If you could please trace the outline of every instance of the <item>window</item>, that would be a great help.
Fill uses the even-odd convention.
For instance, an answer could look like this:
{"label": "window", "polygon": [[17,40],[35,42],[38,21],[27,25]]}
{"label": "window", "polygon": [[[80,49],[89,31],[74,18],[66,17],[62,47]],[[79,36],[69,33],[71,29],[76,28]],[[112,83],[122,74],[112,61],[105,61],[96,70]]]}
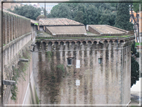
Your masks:
{"label": "window", "polygon": [[67,58],[67,61],[68,65],[72,65],[72,59],[71,58]]}

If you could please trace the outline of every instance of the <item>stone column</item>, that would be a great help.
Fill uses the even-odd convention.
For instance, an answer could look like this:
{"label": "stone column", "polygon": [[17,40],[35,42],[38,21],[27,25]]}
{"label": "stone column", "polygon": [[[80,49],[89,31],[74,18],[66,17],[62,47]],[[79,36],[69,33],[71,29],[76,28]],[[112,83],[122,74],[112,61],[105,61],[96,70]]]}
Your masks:
{"label": "stone column", "polygon": [[7,16],[7,43],[11,42],[10,41],[9,30],[9,13]]}
{"label": "stone column", "polygon": [[4,61],[5,59],[4,63],[5,61],[4,65],[7,65],[7,50],[5,50],[4,53]]}
{"label": "stone column", "polygon": [[117,82],[118,80],[119,91],[117,92],[119,100],[118,98],[118,101],[120,105],[121,103],[121,66],[122,68],[121,63],[121,51],[122,51],[121,47],[122,49],[121,44],[119,41],[118,45],[119,44],[118,50],[117,63],[117,73],[118,77]]}
{"label": "stone column", "polygon": [[11,15],[11,16],[10,20],[11,18],[10,23],[11,35],[11,42],[13,39],[13,15]]}
{"label": "stone column", "polygon": [[87,54],[87,61],[86,59],[87,63],[87,68],[90,68],[90,47],[88,43],[86,44],[87,46],[86,50]]}
{"label": "stone column", "polygon": [[47,53],[48,47],[48,42],[46,42],[45,52],[46,51]]}
{"label": "stone column", "polygon": [[[65,58],[64,56],[65,60],[64,58],[65,64],[66,67],[67,65],[67,60],[68,48],[67,44],[64,42],[65,48]],[[68,71],[67,70],[67,72],[68,72]]]}
{"label": "stone column", "polygon": [[124,58],[125,60],[124,55],[124,46],[123,48],[124,44],[123,42],[121,45],[121,86],[120,84],[121,92],[121,104],[124,104],[124,68],[125,70],[124,65]]}
{"label": "stone column", "polygon": [[12,62],[14,58],[13,57],[13,45],[11,45],[11,52]]}
{"label": "stone column", "polygon": [[60,44],[60,50],[59,48],[60,52],[59,50],[60,54],[60,63],[63,64],[63,46],[64,45]]}
{"label": "stone column", "polygon": [[5,21],[4,19],[5,23],[5,44],[7,44],[7,38],[8,40],[7,36],[8,38],[7,33],[7,14],[5,14]]}
{"label": "stone column", "polygon": [[106,54],[107,50],[106,52],[108,44],[109,43],[104,43],[103,41],[103,46],[102,50],[103,48],[102,53],[102,66],[101,71],[102,69],[101,73],[102,77],[101,81],[102,79],[101,86],[102,92],[101,90],[102,94],[102,100],[103,104],[107,104],[107,98],[106,100],[107,92],[107,88],[109,87],[106,86],[106,82],[108,82],[107,79],[109,77],[106,77],[106,71],[107,73],[106,65],[107,61],[106,60],[106,56],[107,52]]}
{"label": "stone column", "polygon": [[85,50],[84,43],[81,48],[82,53],[81,60],[81,68],[84,69],[84,52]]}
{"label": "stone column", "polygon": [[113,43],[109,42],[108,51],[108,66],[106,74],[106,83],[107,91],[106,102],[109,104],[113,103],[112,102],[110,98],[108,97],[111,96],[111,92],[108,90],[113,90],[111,89],[112,81],[112,68],[111,70],[112,66],[111,60],[112,62],[111,56],[111,52],[112,48],[111,50],[112,44]]}
{"label": "stone column", "polygon": [[9,46],[8,50],[9,48],[9,64],[11,61],[11,50]]}
{"label": "stone column", "polygon": [[12,32],[11,23],[11,13],[9,16],[9,22],[10,20],[9,25],[9,29],[10,41],[12,41],[12,34],[11,30]]}
{"label": "stone column", "polygon": [[2,40],[3,43],[3,47],[5,43],[5,14],[3,14],[3,32],[2,30],[3,35],[2,33],[3,41]]}
{"label": "stone column", "polygon": [[15,16],[13,14],[13,39],[15,39]]}

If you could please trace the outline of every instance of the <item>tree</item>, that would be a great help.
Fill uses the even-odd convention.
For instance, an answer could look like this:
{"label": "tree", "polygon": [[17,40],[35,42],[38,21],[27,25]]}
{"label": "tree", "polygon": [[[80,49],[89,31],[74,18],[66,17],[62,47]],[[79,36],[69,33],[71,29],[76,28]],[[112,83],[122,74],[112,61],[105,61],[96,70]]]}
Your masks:
{"label": "tree", "polygon": [[55,6],[54,6],[52,10],[51,9],[51,13],[46,17],[59,18],[67,18],[71,19],[71,11],[69,7],[68,8],[67,4],[60,4]]}
{"label": "tree", "polygon": [[20,15],[24,16],[31,19],[36,20],[36,18],[40,15],[41,9],[40,8],[36,8],[30,5],[23,5],[25,6],[17,7],[19,6],[14,7],[14,10],[13,11],[11,10],[13,12]]}
{"label": "tree", "polygon": [[76,16],[74,19],[79,22],[81,23],[85,23],[83,22],[84,20],[84,15],[82,11],[77,11]]}
{"label": "tree", "polygon": [[122,29],[128,30],[132,30],[133,28],[132,22],[131,24],[129,21],[130,17],[129,12],[129,3],[119,3],[117,9],[117,13],[115,22],[115,26]]}
{"label": "tree", "polygon": [[137,61],[135,59],[137,56],[138,58],[137,53],[135,46],[135,42],[134,42],[131,47],[132,56],[131,57],[131,86],[136,83],[136,82],[139,78],[139,65]]}
{"label": "tree", "polygon": [[[116,11],[115,13],[116,8],[110,5],[112,4],[109,3],[59,3],[59,4],[53,7],[50,14],[49,13],[48,17],[53,18],[67,18],[83,23],[84,25],[91,24],[108,24],[113,26],[115,23],[115,19],[116,13],[115,15]],[[107,21],[105,20],[106,18],[107,20]]]}
{"label": "tree", "polygon": [[140,3],[133,3],[133,8],[135,12],[139,12],[139,4],[141,4],[141,11],[142,9],[142,2]]}

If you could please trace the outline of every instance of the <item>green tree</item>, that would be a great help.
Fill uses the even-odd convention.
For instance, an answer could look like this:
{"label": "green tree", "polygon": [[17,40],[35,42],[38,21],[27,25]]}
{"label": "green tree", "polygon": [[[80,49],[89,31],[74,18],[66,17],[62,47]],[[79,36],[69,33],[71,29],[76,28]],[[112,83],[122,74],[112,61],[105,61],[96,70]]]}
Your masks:
{"label": "green tree", "polygon": [[139,78],[139,65],[137,61],[135,59],[137,56],[138,58],[137,53],[135,46],[135,41],[131,46],[131,54],[132,52],[131,61],[131,86],[136,83],[136,82]]}
{"label": "green tree", "polygon": [[115,23],[115,26],[122,29],[128,30],[132,30],[133,29],[133,25],[129,22],[130,17],[129,12],[129,3],[118,3],[117,12]]}
{"label": "green tree", "polygon": [[[89,24],[108,24],[113,26],[115,23],[115,18],[116,14],[115,13],[114,15],[116,8],[110,5],[112,4],[108,3],[59,3],[59,4],[53,7],[50,14],[49,13],[48,17],[53,18],[60,18],[62,17],[71,19],[82,23],[86,25]],[[107,21],[105,20],[106,18],[107,20]]]}
{"label": "green tree", "polygon": [[14,7],[14,10],[13,11],[11,10],[13,12],[20,15],[24,16],[31,19],[36,20],[36,18],[40,15],[41,9],[40,8],[36,8],[30,5],[23,5],[25,6],[17,7],[19,6]]}
{"label": "green tree", "polygon": [[84,20],[84,15],[82,11],[77,11],[76,16],[74,19],[79,22],[81,23],[85,23],[83,22]]}
{"label": "green tree", "polygon": [[141,4],[141,11],[142,9],[142,0],[141,3],[133,3],[133,8],[135,12],[139,12],[139,4]]}
{"label": "green tree", "polygon": [[51,13],[46,17],[59,18],[71,18],[72,15],[71,12],[70,8],[66,5],[68,4],[60,4],[55,6],[54,6],[52,10],[51,9]]}

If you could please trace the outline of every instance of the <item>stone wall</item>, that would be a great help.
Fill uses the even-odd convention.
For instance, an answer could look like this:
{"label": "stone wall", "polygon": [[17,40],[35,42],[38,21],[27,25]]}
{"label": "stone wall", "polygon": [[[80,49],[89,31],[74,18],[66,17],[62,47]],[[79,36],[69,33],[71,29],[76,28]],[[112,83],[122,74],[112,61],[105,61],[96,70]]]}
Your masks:
{"label": "stone wall", "polygon": [[[3,80],[12,80],[12,78],[14,75],[13,67],[15,67],[15,68],[19,66],[18,64],[19,60],[19,58],[23,58],[23,52],[25,52],[25,49],[29,51],[29,47],[31,44],[31,34],[27,34],[29,35],[24,35],[19,38],[16,39],[10,43],[5,46],[4,45],[3,58]],[[9,96],[11,92],[11,87],[9,86],[4,85],[4,91],[3,95],[4,93],[3,99],[4,97],[4,103],[7,103]]]}
{"label": "stone wall", "polygon": [[[39,96],[42,104],[92,104],[96,105],[101,104],[118,104],[122,105],[123,104],[126,106],[130,101],[131,67],[131,41],[123,40],[81,40],[83,41],[75,40],[37,40],[37,45],[35,48],[35,52],[37,52],[38,58],[38,67],[37,65],[38,73],[36,78],[38,82],[36,84],[40,91]],[[67,58],[72,58],[72,65],[68,65],[68,61]],[[58,67],[59,65],[63,65],[65,71],[59,70]],[[80,80],[80,86],[75,86],[76,80]],[[103,63],[99,64],[99,58],[102,58],[102,62]],[[77,60],[80,61],[80,66],[77,65]],[[62,72],[66,72],[65,76]]]}
{"label": "stone wall", "polygon": [[[14,14],[10,12],[3,11],[3,20],[2,18],[3,24],[2,22],[3,27],[2,29],[3,33],[2,31],[3,35],[2,34],[3,38],[3,46],[4,46],[10,42],[11,41],[12,41],[17,38],[27,33],[31,32],[31,24],[29,19],[27,19],[24,17],[17,15]],[[1,44],[0,46],[1,48]]]}
{"label": "stone wall", "polygon": [[[0,43],[0,53],[0,57],[2,55],[3,55],[3,63],[0,62],[0,69],[1,71],[1,66],[3,66],[3,80],[13,80],[15,73],[14,69],[20,70],[18,72],[20,73],[22,69],[20,64],[19,63],[19,58],[23,58],[24,53],[28,51],[28,54],[29,52],[31,57],[30,47],[33,42],[34,42],[36,34],[36,30],[33,25],[33,27],[31,27],[31,23],[30,20],[22,16],[4,10],[3,13],[2,21],[3,21],[2,25],[3,25],[2,31],[2,35],[0,37],[1,42]],[[3,86],[3,103],[6,104],[18,104],[18,103],[22,104],[24,99],[25,95],[28,85],[27,85],[30,81],[29,77],[30,77],[32,70],[32,63],[31,60],[29,65],[27,65],[28,70],[26,70],[26,73],[28,73],[25,78],[27,80],[23,81],[22,78],[23,73],[19,74],[19,78],[16,85],[18,88],[19,93],[17,95],[18,100],[15,101],[11,99],[12,95],[11,88],[12,90],[12,86],[4,85]],[[24,55],[27,57],[28,57],[28,55]],[[1,61],[2,60],[1,57],[0,58],[0,59]],[[1,84],[1,80],[0,78],[0,82]],[[3,37],[3,42],[2,40]],[[4,43],[1,43],[2,42]]]}

